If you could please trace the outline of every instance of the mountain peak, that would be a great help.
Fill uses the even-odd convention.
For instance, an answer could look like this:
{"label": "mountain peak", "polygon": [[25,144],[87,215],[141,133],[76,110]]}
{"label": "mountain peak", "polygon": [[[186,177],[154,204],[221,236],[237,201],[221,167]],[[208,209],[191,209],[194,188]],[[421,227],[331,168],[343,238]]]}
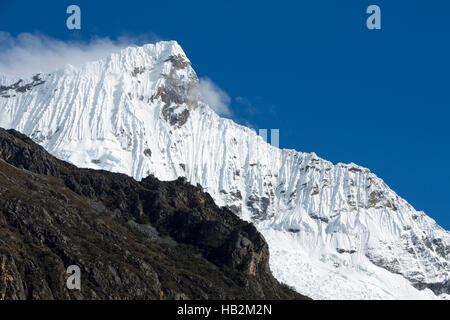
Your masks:
{"label": "mountain peak", "polygon": [[85,62],[80,65],[75,65],[68,61],[68,63],[55,71],[49,72],[43,72],[46,70],[29,77],[9,77],[4,75],[0,75],[0,85],[6,86],[20,80],[24,82],[28,82],[37,75],[44,77],[52,76],[54,74],[71,74],[75,72],[80,72],[92,69],[96,71],[105,66],[116,67],[121,67],[123,72],[133,64],[140,64],[158,61],[163,62],[172,57],[177,57],[181,60],[185,61],[190,64],[190,62],[185,53],[177,41],[172,40],[170,41],[161,41],[154,43],[145,44],[141,46],[129,46],[107,55],[101,58],[93,59]]}
{"label": "mountain peak", "polygon": [[[271,147],[253,131],[218,116],[202,101],[198,91],[198,79],[182,49],[174,40],[125,49],[104,59],[88,63],[83,68],[69,68],[51,75],[37,75],[27,81],[4,83],[0,88],[0,127],[12,128],[22,132],[43,146],[53,155],[81,167],[124,173],[139,180],[152,174],[161,180],[175,180],[182,176],[193,184],[199,184],[210,194],[219,206],[225,206],[240,216],[254,223],[268,241],[271,252],[271,267],[276,277],[313,298],[418,298],[450,293],[450,288],[446,283],[450,277],[450,235],[427,216],[419,213],[372,172],[354,164],[333,164],[312,153],[304,153]],[[316,283],[323,283],[319,290]]]}

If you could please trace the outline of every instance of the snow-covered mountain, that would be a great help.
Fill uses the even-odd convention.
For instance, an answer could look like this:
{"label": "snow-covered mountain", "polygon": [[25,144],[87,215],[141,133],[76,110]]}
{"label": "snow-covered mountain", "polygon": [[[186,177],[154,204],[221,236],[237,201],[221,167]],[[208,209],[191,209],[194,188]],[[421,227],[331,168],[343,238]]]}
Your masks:
{"label": "snow-covered mountain", "polygon": [[418,212],[369,170],[354,164],[333,164],[313,154],[275,148],[267,143],[252,130],[220,117],[204,101],[199,90],[199,82],[190,62],[179,45],[173,41],[125,49],[102,60],[90,62],[80,68],[69,66],[50,74],[38,74],[30,79],[0,78],[0,127],[13,128],[27,134],[58,158],[71,162],[77,166],[121,172],[139,179],[151,174],[162,180],[171,180],[184,175],[192,184],[200,184],[222,206],[226,206],[245,219],[252,220],[268,241],[271,255],[270,264],[275,277],[309,297],[328,299],[412,299],[446,297],[450,292],[450,234],[424,213]]}

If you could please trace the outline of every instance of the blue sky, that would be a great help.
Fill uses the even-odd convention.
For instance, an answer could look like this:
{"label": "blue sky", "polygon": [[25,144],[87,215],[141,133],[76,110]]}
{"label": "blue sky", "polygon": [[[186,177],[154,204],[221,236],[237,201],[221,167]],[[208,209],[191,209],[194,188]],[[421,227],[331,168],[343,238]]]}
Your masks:
{"label": "blue sky", "polygon": [[[425,211],[446,229],[450,230],[450,172],[447,167],[449,157],[450,73],[450,3],[445,1],[374,1],[355,0],[299,1],[133,1],[20,1],[0,0],[0,30],[10,33],[14,37],[23,32],[43,34],[61,40],[89,41],[93,37],[136,37],[138,43],[156,39],[177,40],[182,46],[200,77],[209,77],[229,95],[234,120],[242,124],[249,124],[255,128],[280,128],[280,147],[315,153],[333,162],[353,162],[369,168],[417,209]],[[82,13],[82,30],[70,32],[66,27],[66,7],[71,4],[80,5]],[[373,3],[381,7],[382,30],[367,30],[365,9]]]}

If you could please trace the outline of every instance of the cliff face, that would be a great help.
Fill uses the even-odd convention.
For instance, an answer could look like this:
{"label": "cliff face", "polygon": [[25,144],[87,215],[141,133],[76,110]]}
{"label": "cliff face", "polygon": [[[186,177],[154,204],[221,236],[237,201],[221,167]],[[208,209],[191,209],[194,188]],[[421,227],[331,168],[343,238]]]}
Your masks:
{"label": "cliff face", "polygon": [[[190,186],[183,178],[172,182],[162,182],[151,176],[139,182],[124,175],[78,168],[54,158],[30,139],[16,131],[0,129],[0,299],[245,299],[301,299],[305,298],[275,280],[269,271],[269,253],[267,243],[253,225],[243,221],[228,210],[217,207],[211,197],[199,187]],[[81,290],[67,290],[66,285],[68,265],[78,265],[81,270]]]}

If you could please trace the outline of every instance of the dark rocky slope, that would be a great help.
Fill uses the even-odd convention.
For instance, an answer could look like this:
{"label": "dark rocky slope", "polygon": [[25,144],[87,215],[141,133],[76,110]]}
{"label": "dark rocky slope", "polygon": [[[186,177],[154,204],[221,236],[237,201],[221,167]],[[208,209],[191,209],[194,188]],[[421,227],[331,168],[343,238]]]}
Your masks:
{"label": "dark rocky slope", "polygon": [[[78,168],[53,157],[27,137],[15,131],[0,129],[0,299],[301,299],[305,298],[275,280],[269,270],[269,253],[267,243],[252,225],[241,220],[228,210],[217,207],[210,196],[182,179],[172,182],[162,182],[151,176],[139,182],[124,175]],[[66,267],[77,264],[81,269],[81,291],[66,289]]]}

